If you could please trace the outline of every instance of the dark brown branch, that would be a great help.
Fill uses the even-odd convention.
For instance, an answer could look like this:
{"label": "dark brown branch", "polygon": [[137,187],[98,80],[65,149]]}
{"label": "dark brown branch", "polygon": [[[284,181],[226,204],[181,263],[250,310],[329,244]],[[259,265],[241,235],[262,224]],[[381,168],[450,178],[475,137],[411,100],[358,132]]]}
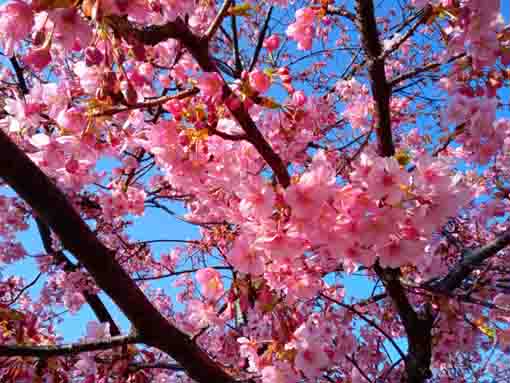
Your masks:
{"label": "dark brown branch", "polygon": [[148,108],[162,105],[167,102],[174,99],[181,100],[190,97],[199,93],[199,88],[191,88],[175,94],[164,96],[149,100],[133,104],[126,107],[109,109],[96,113],[92,114],[92,117],[111,116],[116,114],[133,110],[137,109]]}
{"label": "dark brown branch", "polygon": [[143,342],[140,338],[136,336],[128,335],[130,336],[118,336],[106,339],[88,342],[57,345],[37,346],[4,345],[0,345],[0,357],[12,357],[17,356],[46,358],[58,356],[67,356],[85,352],[108,350],[120,346]]}
{"label": "dark brown branch", "polygon": [[347,10],[344,6],[334,7],[336,6],[328,6],[326,12],[329,15],[334,15],[343,17],[353,22],[356,22],[356,16],[352,13]]}
{"label": "dark brown branch", "polygon": [[239,39],[238,35],[237,26],[236,16],[232,14],[231,19],[231,23],[233,46],[233,52],[235,64],[236,78],[240,78],[243,70],[243,63],[242,63],[240,51],[239,46]]}
{"label": "dark brown branch", "polygon": [[431,376],[430,366],[432,357],[432,341],[431,332],[434,318],[428,307],[426,311],[418,315],[409,301],[404,289],[400,281],[400,270],[388,268],[384,269],[376,262],[374,269],[381,280],[382,280],[388,294],[391,298],[394,306],[400,317],[408,338],[408,352],[404,359],[405,363],[406,383],[425,383]]}
{"label": "dark brown branch", "polygon": [[19,64],[17,60],[16,56],[13,56],[9,59],[14,70],[18,81],[18,85],[21,92],[24,95],[28,94],[29,92],[23,72],[23,70]]}
{"label": "dark brown branch", "polygon": [[219,383],[230,383],[235,381],[187,336],[174,326],[157,310],[115,259],[115,253],[100,242],[76,211],[65,195],[55,185],[4,132],[0,131],[0,176],[32,207],[35,212],[57,235],[65,248],[71,252],[87,270],[95,280],[98,286],[106,292],[131,322],[146,344],[157,348],[166,353],[180,364],[191,378],[198,382]]}
{"label": "dark brown branch", "polygon": [[27,291],[36,284],[42,275],[42,273],[39,273],[30,283],[24,286],[8,304],[9,306],[17,302],[18,299]]}
{"label": "dark brown branch", "polygon": [[419,26],[426,22],[432,14],[432,7],[428,6],[420,12],[421,16],[419,20],[410,28],[407,31],[400,39],[393,44],[386,50],[383,53],[383,59],[385,59],[391,54],[395,51],[400,48],[401,45],[411,37],[415,33]]}
{"label": "dark brown branch", "polygon": [[[77,270],[77,268],[66,256],[63,251],[55,251],[52,245],[51,232],[48,226],[40,219],[35,219],[44,248],[47,254],[53,256],[58,264],[62,264],[64,271],[69,272]],[[116,336],[120,335],[120,331],[118,327],[104,304],[97,294],[92,294],[87,291],[83,291],[82,293],[86,301],[94,313],[99,322],[109,324],[109,328],[111,336]]]}
{"label": "dark brown branch", "polygon": [[[179,17],[174,21],[161,26],[152,26],[141,29],[135,28],[125,17],[109,16],[109,23],[114,30],[116,34],[124,38],[129,41],[134,39],[146,45],[155,45],[170,38],[178,39],[194,58],[204,72],[218,72],[217,66],[209,54],[208,40],[194,34]],[[282,160],[274,151],[259,130],[238,96],[234,94],[230,87],[224,82],[223,91],[223,99],[234,101],[227,104],[228,109],[248,136],[248,140],[256,149],[265,161],[271,168],[276,176],[280,184],[285,188],[290,185],[290,176],[286,166]]]}
{"label": "dark brown branch", "polygon": [[157,362],[153,363],[131,363],[128,365],[130,369],[136,371],[146,369],[164,369],[174,371],[183,371],[182,367],[173,363],[160,362]]}
{"label": "dark brown branch", "polygon": [[225,0],[220,9],[218,13],[212,22],[205,34],[205,38],[209,40],[213,37],[217,30],[220,26],[228,12],[230,5],[232,4],[232,0]]}
{"label": "dark brown branch", "polygon": [[[434,318],[428,306],[424,313],[418,314],[412,306],[400,281],[400,270],[388,268],[384,269],[377,262],[373,268],[384,284],[387,294],[391,297],[393,305],[400,317],[408,339],[408,351],[404,358],[405,364],[405,371],[404,382],[411,383],[424,383],[431,375],[430,367],[432,356],[432,345],[431,332]],[[393,156],[395,152],[391,128],[391,114],[390,110],[391,88],[386,79],[385,70],[384,56],[379,38],[375,16],[373,0],[356,0],[358,25],[361,32],[362,43],[367,57],[369,78],[378,116],[376,131],[379,155],[383,157]]]}
{"label": "dark brown branch", "polygon": [[382,55],[382,47],[379,38],[375,17],[373,0],[356,0],[357,16],[358,26],[361,32],[362,43],[367,57],[370,82],[378,118],[376,131],[379,155],[384,157],[393,156],[395,152],[391,129],[391,117],[390,108],[391,88],[386,79],[384,58]]}
{"label": "dark brown branch", "polygon": [[226,140],[234,141],[238,141],[247,140],[248,136],[245,134],[232,135],[218,130],[213,128],[210,129],[210,134],[212,135],[216,135]]}
{"label": "dark brown branch", "polygon": [[257,63],[263,44],[267,31],[273,10],[273,7],[271,6],[267,14],[262,28],[259,33],[257,41],[257,43],[249,68],[249,72],[251,72],[255,67]]}
{"label": "dark brown branch", "polygon": [[402,358],[406,358],[403,352],[390,335],[375,322],[366,316],[354,307],[350,305],[345,304],[339,301],[329,297],[325,294],[321,294],[321,296],[330,301],[352,312],[360,317],[364,321],[368,324],[373,327],[381,333],[392,345]]}
{"label": "dark brown branch", "polygon": [[468,251],[446,276],[436,283],[430,284],[430,290],[442,293],[452,293],[455,289],[459,288],[464,280],[479,266],[485,261],[494,256],[500,251],[510,245],[510,229],[489,243],[472,251]]}
{"label": "dark brown branch", "polygon": [[465,52],[457,55],[453,56],[445,62],[436,62],[430,63],[401,74],[390,80],[390,86],[395,87],[393,86],[397,85],[402,82],[413,78],[420,74],[435,70],[443,65],[449,64],[461,58],[465,57]]}

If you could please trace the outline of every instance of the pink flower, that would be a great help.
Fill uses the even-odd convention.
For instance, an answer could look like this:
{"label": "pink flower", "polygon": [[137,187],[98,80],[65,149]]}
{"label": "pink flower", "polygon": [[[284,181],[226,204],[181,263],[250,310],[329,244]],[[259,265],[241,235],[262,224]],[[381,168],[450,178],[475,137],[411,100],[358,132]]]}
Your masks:
{"label": "pink flower", "polygon": [[268,75],[267,75],[262,71],[257,69],[249,73],[249,80],[250,86],[258,92],[260,93],[264,93],[265,92],[270,88],[271,84],[271,80]]}
{"label": "pink flower", "polygon": [[204,96],[215,98],[216,97],[220,97],[222,93],[223,80],[219,74],[215,72],[206,72],[198,79],[198,83],[197,85],[199,89],[200,89]]}
{"label": "pink flower", "polygon": [[213,301],[220,299],[224,291],[223,282],[222,282],[220,273],[214,269],[210,268],[204,268],[197,271],[196,276],[197,281],[201,284],[201,291],[204,296],[208,299]]}
{"label": "pink flower", "polygon": [[268,218],[272,213],[275,200],[275,194],[271,186],[266,183],[259,178],[252,178],[248,181],[242,183],[238,194],[239,198],[242,198],[238,208],[244,217],[249,217]]}
{"label": "pink flower", "polygon": [[314,24],[315,18],[315,11],[311,8],[301,8],[296,13],[296,22],[292,24],[287,28],[286,33],[290,38],[298,42],[298,49],[303,50],[308,50],[312,48],[312,41],[315,34]]}
{"label": "pink flower", "polygon": [[424,246],[423,242],[417,241],[411,241],[403,239],[393,239],[386,245],[381,248],[377,253],[379,256],[381,266],[386,267],[399,267],[407,263],[416,264],[416,260],[424,251]]}
{"label": "pink flower", "polygon": [[96,66],[90,67],[84,61],[80,61],[74,65],[74,73],[78,76],[80,84],[84,91],[90,94],[95,95],[97,90],[101,87],[101,83],[102,77],[100,68]]}
{"label": "pink flower", "polygon": [[367,186],[368,192],[374,199],[385,199],[387,203],[392,204],[399,203],[405,194],[405,188],[409,183],[409,173],[402,169],[394,157],[390,158],[382,158],[374,161],[374,165],[364,183]]}
{"label": "pink flower", "polygon": [[288,283],[288,294],[289,298],[310,299],[314,297],[319,291],[321,287],[321,282],[318,278],[307,273],[303,273],[303,274],[290,279]]}
{"label": "pink flower", "polygon": [[86,301],[82,293],[81,293],[77,291],[70,291],[68,290],[64,292],[63,297],[62,296],[64,306],[72,313],[75,313],[79,311],[82,306],[86,303]]}
{"label": "pink flower", "polygon": [[332,191],[332,187],[335,182],[335,173],[329,164],[323,151],[319,151],[314,157],[310,170],[301,176],[299,182],[290,186],[285,193],[285,199],[291,207],[293,215],[299,218],[304,218],[309,217],[311,211],[317,211],[330,196]]}
{"label": "pink flower", "polygon": [[96,47],[90,46],[86,48],[84,52],[85,56],[85,62],[87,66],[91,66],[98,65],[105,59],[103,52],[99,49]]}
{"label": "pink flower", "polygon": [[86,128],[88,122],[85,113],[81,108],[73,107],[66,110],[62,110],[58,115],[56,120],[59,125],[67,131],[76,133],[81,132]]}
{"label": "pink flower", "polygon": [[241,337],[236,340],[240,344],[239,349],[240,357],[248,359],[249,367],[249,371],[257,371],[259,367],[260,363],[260,358],[257,352],[258,347],[257,342],[244,337]]}
{"label": "pink flower", "polygon": [[248,240],[243,237],[239,237],[236,241],[232,249],[228,254],[227,257],[230,263],[239,271],[247,274],[251,274],[255,276],[260,275],[264,272],[263,254],[255,250],[251,249]]}
{"label": "pink flower", "polygon": [[170,383],[174,381],[174,380],[169,374],[163,373],[159,373],[155,378],[155,383]]}
{"label": "pink flower", "polygon": [[295,359],[295,366],[303,372],[308,379],[312,379],[316,378],[321,374],[321,370],[326,367],[329,363],[329,359],[327,355],[318,341],[314,341],[310,342],[306,342],[306,346],[298,348],[298,353]]}
{"label": "pink flower", "polygon": [[288,363],[280,362],[276,362],[272,365],[263,368],[261,372],[262,378],[262,383],[286,383],[297,382],[301,380],[297,374]]}
{"label": "pink flower", "polygon": [[23,57],[23,62],[27,65],[31,67],[35,71],[40,71],[46,67],[51,61],[51,56],[49,46],[43,46],[38,48],[32,49],[28,54]]}
{"label": "pink flower", "polygon": [[20,44],[22,39],[26,38],[30,34],[34,21],[34,16],[31,7],[21,0],[14,0],[0,6],[0,45],[2,45],[4,49],[4,53],[8,56],[12,56],[14,53],[14,49]]}
{"label": "pink flower", "polygon": [[201,301],[197,300],[190,300],[188,303],[186,314],[188,322],[194,327],[198,329],[206,327],[209,325],[220,324],[220,321],[217,315],[214,305],[209,303],[205,303]]}
{"label": "pink flower", "polygon": [[300,90],[301,91],[295,91],[292,95],[292,102],[297,106],[301,107],[305,105],[307,100],[307,98],[304,92]]}
{"label": "pink flower", "polygon": [[279,47],[280,43],[280,39],[278,35],[274,34],[264,40],[263,45],[263,47],[267,49],[270,53],[271,52],[275,50]]}
{"label": "pink flower", "polygon": [[55,42],[62,46],[65,50],[70,51],[76,48],[82,48],[88,45],[92,37],[92,31],[89,25],[84,20],[77,11],[76,8],[62,8],[54,10],[49,13],[50,17],[53,21],[55,26],[54,34]]}

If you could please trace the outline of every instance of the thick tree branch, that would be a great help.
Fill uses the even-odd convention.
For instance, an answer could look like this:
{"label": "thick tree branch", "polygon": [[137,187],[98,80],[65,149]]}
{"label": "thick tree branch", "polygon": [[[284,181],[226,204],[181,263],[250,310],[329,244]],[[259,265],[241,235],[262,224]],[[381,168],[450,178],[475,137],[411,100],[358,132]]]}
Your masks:
{"label": "thick tree branch", "polygon": [[[424,383],[431,375],[430,369],[432,354],[432,345],[431,332],[434,318],[429,308],[419,315],[411,304],[400,281],[400,269],[383,268],[376,262],[374,269],[386,288],[386,292],[391,298],[394,306],[400,317],[408,339],[408,352],[404,359],[405,363],[405,374],[402,382],[411,383]],[[378,117],[376,130],[379,155],[383,157],[393,156],[395,152],[391,128],[391,114],[390,109],[391,87],[386,80],[384,56],[377,28],[373,0],[356,0],[358,27],[361,32],[362,43],[367,57],[368,69],[372,91]]]}
{"label": "thick tree branch", "polygon": [[[55,251],[52,246],[51,231],[47,225],[40,219],[36,218],[36,222],[43,245],[44,248],[47,254],[53,256],[58,264],[62,264],[64,271],[69,272],[75,271],[77,268],[66,256],[63,251]],[[120,335],[120,330],[111,316],[106,307],[97,294],[92,294],[87,291],[83,291],[82,294],[98,320],[102,323],[109,323],[110,335],[115,336]]]}
{"label": "thick tree branch", "polygon": [[7,345],[0,345],[0,357],[12,357],[17,356],[46,358],[58,356],[67,356],[85,352],[107,350],[120,346],[137,343],[142,343],[142,340],[138,336],[118,336],[107,339],[87,342],[57,345],[37,346]]}
{"label": "thick tree branch", "polygon": [[164,318],[115,259],[114,252],[102,244],[86,224],[63,193],[53,183],[4,132],[0,131],[0,176],[33,208],[35,212],[57,235],[65,248],[69,250],[84,266],[95,280],[99,287],[106,292],[135,327],[145,343],[165,352],[182,366],[190,377],[198,382],[219,383],[235,381],[188,337]]}
{"label": "thick tree branch", "polygon": [[429,284],[431,290],[441,293],[450,293],[461,286],[462,282],[479,266],[488,259],[496,255],[500,251],[510,245],[510,230],[508,230],[489,243],[472,251],[468,251],[462,258],[445,277],[441,279],[436,283]]}
{"label": "thick tree branch", "polygon": [[[179,18],[174,21],[161,26],[153,26],[140,29],[135,28],[125,17],[109,16],[109,23],[117,35],[118,35],[129,41],[134,40],[147,45],[155,45],[170,38],[178,39],[198,63],[202,70],[206,72],[219,72],[216,64],[209,54],[209,43],[207,39],[201,36],[195,35],[187,26],[182,19]],[[228,109],[248,136],[248,140],[256,149],[273,171],[281,185],[285,188],[290,185],[290,177],[286,166],[282,160],[274,151],[259,130],[238,96],[237,97],[228,85],[224,82],[223,91],[223,99],[231,101],[226,103]]]}
{"label": "thick tree branch", "polygon": [[409,301],[404,289],[400,281],[400,270],[388,268],[384,269],[376,262],[374,269],[383,282],[387,292],[391,298],[394,306],[400,317],[408,338],[408,352],[404,359],[405,363],[405,376],[403,382],[410,383],[425,383],[431,376],[430,366],[432,357],[432,343],[431,332],[434,318],[428,307],[425,312],[418,315]]}
{"label": "thick tree branch", "polygon": [[379,38],[375,17],[373,0],[357,0],[356,2],[358,27],[361,32],[362,43],[368,60],[368,69],[373,97],[376,105],[376,109],[378,118],[376,131],[379,155],[384,157],[394,155],[395,151],[393,141],[391,127],[390,100],[391,96],[391,88],[386,79],[384,57],[382,57],[382,47]]}

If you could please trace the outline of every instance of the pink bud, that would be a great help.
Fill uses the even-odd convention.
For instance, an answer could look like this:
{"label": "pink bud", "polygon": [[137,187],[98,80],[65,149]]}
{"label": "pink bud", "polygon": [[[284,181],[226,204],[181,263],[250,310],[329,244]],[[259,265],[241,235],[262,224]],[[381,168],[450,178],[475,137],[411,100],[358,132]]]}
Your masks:
{"label": "pink bud", "polygon": [[104,59],[104,55],[98,48],[90,46],[92,47],[87,47],[85,50],[85,62],[87,66],[92,66],[99,65]]}
{"label": "pink bud", "polygon": [[292,98],[293,103],[298,106],[302,106],[306,103],[307,99],[307,98],[303,91],[300,90],[293,93]]}
{"label": "pink bud", "polygon": [[216,97],[220,96],[222,92],[223,82],[222,78],[218,73],[214,72],[205,72],[198,80],[198,87],[205,96],[212,97]]}
{"label": "pink bud", "polygon": [[76,173],[79,169],[79,163],[76,159],[72,158],[70,160],[66,162],[65,167],[65,168],[67,172],[72,174]]}
{"label": "pink bud", "polygon": [[147,81],[151,81],[154,74],[154,67],[149,63],[143,63],[138,67],[140,74],[142,74],[144,76]]}
{"label": "pink bud", "polygon": [[266,75],[263,71],[257,70],[253,70],[249,75],[249,82],[251,87],[260,93],[264,93],[265,92],[269,89],[271,85],[271,81],[268,75]]}
{"label": "pink bud", "polygon": [[286,67],[282,67],[278,69],[277,73],[282,76],[283,75],[288,75],[289,73],[289,69]]}
{"label": "pink bud", "polygon": [[39,47],[41,48],[32,49],[27,55],[23,57],[23,62],[34,70],[36,71],[40,71],[46,67],[50,63],[51,59],[50,51],[49,47]]}
{"label": "pink bud", "polygon": [[278,35],[274,34],[264,40],[263,47],[267,49],[267,50],[271,52],[275,50],[279,47],[280,43],[280,39]]}
{"label": "pink bud", "polygon": [[74,132],[81,132],[86,128],[87,124],[87,118],[84,112],[81,108],[73,107],[67,110],[63,110],[57,115],[56,121],[61,127],[69,131]]}
{"label": "pink bud", "polygon": [[162,75],[158,77],[158,79],[162,86],[166,88],[170,87],[171,83],[171,80],[169,76],[165,75]]}

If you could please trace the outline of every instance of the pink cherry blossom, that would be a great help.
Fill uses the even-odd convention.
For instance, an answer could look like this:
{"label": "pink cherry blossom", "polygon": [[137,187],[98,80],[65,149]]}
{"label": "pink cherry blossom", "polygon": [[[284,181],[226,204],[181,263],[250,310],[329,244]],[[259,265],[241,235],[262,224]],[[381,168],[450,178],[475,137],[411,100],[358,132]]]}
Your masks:
{"label": "pink cherry blossom", "polygon": [[221,96],[223,85],[223,81],[221,77],[218,73],[214,72],[207,72],[202,74],[198,81],[197,86],[205,96],[212,97],[217,97]]}
{"label": "pink cherry blossom", "polygon": [[19,45],[22,39],[26,38],[31,31],[34,21],[34,16],[31,7],[25,1],[19,0],[12,0],[0,5],[0,37],[1,44],[5,51],[4,53],[9,56],[13,55],[14,51]]}
{"label": "pink cherry blossom", "polygon": [[311,49],[312,45],[313,37],[315,36],[314,21],[316,16],[314,10],[310,8],[300,8],[296,13],[296,21],[288,26],[286,33],[290,38],[298,42],[298,49],[303,50],[307,50]]}
{"label": "pink cherry blossom", "polygon": [[278,35],[277,34],[273,34],[265,39],[263,43],[264,48],[271,52],[275,51],[279,47],[280,43],[280,39]]}
{"label": "pink cherry blossom", "polygon": [[248,240],[244,238],[238,238],[228,256],[229,262],[239,271],[257,276],[262,274],[264,270],[264,263],[262,254],[250,248]]}
{"label": "pink cherry blossom", "polygon": [[218,271],[211,268],[205,268],[199,270],[196,274],[197,281],[201,284],[201,292],[207,299],[212,300],[218,300],[223,294],[224,288],[220,273]]}
{"label": "pink cherry blossom", "polygon": [[258,70],[256,70],[249,73],[249,80],[250,86],[258,92],[260,93],[264,93],[269,89],[271,85],[271,81],[268,75],[264,73],[265,72]]}

